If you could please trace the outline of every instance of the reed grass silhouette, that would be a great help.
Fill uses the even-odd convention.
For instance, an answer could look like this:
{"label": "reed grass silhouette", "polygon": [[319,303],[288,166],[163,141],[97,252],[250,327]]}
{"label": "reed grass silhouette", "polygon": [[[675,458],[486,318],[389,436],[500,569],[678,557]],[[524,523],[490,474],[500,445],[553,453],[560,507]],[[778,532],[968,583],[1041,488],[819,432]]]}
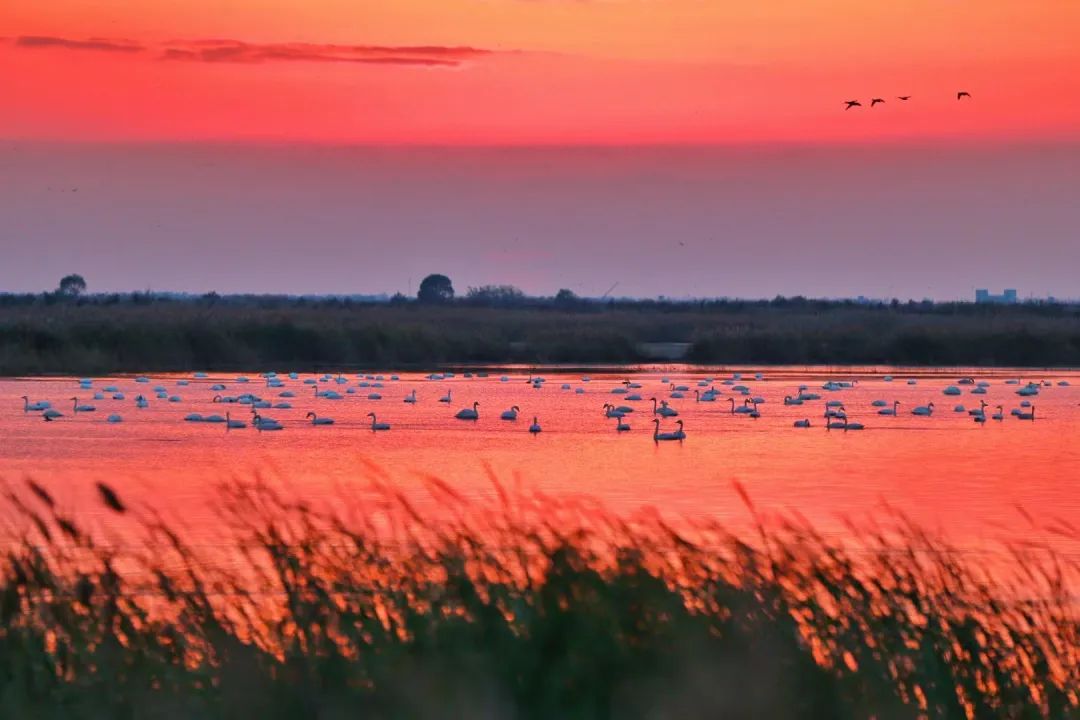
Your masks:
{"label": "reed grass silhouette", "polygon": [[257,481],[221,487],[221,518],[231,541],[210,549],[190,545],[152,509],[103,484],[97,487],[104,508],[137,531],[140,540],[108,544],[63,510],[64,500],[36,482],[6,488],[8,545],[0,576],[0,704],[6,717],[124,718],[616,718],[1080,718],[1080,642],[1075,561],[1038,547],[1016,546],[1007,568],[988,567],[899,517],[858,528],[844,543],[825,536],[799,517],[764,520],[743,491],[756,530],[745,537],[708,522],[677,530],[652,513],[615,517],[587,499],[561,499],[497,488],[496,501],[466,501],[444,482],[428,479],[440,510],[426,514],[384,481],[371,498],[320,509]]}

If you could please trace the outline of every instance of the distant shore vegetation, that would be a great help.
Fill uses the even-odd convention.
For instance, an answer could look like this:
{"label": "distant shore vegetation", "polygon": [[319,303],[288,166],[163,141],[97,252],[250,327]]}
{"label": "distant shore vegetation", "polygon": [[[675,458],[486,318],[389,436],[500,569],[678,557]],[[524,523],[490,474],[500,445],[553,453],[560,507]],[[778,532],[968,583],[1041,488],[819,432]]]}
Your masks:
{"label": "distant shore vegetation", "polygon": [[512,285],[487,285],[456,294],[448,277],[433,275],[423,281],[419,297],[389,296],[184,295],[146,292],[88,294],[82,277],[69,275],[55,292],[39,294],[0,294],[0,375],[217,370],[321,370],[356,367],[424,368],[451,365],[517,363],[558,364],[682,362],[710,365],[747,364],[1080,367],[1080,305],[1052,303],[990,304],[837,300],[779,297],[769,300],[712,299],[708,300],[585,298],[565,289],[549,297],[529,296]]}

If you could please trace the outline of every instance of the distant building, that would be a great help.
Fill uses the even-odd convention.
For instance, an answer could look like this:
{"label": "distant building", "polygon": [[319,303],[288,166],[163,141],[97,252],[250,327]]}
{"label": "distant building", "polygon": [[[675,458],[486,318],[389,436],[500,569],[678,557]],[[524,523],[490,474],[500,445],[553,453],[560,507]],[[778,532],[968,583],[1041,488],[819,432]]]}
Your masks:
{"label": "distant building", "polygon": [[978,304],[1015,304],[1018,302],[1017,289],[1005,289],[1002,295],[993,295],[986,289],[977,289],[975,295],[975,302]]}

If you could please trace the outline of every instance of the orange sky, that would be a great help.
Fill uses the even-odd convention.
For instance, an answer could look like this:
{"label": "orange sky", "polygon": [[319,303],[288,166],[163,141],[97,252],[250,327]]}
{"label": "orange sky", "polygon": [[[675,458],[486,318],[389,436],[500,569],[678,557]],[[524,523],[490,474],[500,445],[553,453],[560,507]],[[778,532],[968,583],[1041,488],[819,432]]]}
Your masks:
{"label": "orange sky", "polygon": [[[265,139],[330,142],[431,143],[590,143],[832,141],[945,136],[1074,139],[1080,132],[1080,3],[1075,0],[906,0],[897,3],[856,0],[334,0],[13,0],[0,5],[0,82],[4,95],[0,137],[123,140]],[[886,106],[844,113],[843,99],[887,97]],[[970,90],[973,102],[956,103],[956,90]],[[902,106],[894,96],[914,95]]]}

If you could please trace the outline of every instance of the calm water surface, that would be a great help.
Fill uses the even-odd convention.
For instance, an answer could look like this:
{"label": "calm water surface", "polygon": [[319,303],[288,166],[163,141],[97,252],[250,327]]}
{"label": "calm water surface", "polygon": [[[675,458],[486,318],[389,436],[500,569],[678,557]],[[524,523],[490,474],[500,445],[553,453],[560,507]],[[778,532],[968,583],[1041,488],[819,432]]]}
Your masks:
{"label": "calm water surface", "polygon": [[[671,368],[641,372],[593,373],[586,383],[579,372],[545,372],[542,387],[531,386],[525,370],[486,377],[431,379],[424,375],[384,372],[382,383],[353,374],[343,383],[313,375],[279,376],[284,387],[270,387],[255,373],[245,385],[233,375],[150,377],[146,384],[129,377],[95,378],[87,391],[73,378],[0,380],[0,476],[11,482],[31,476],[54,491],[68,507],[104,518],[93,491],[93,481],[107,481],[132,500],[147,501],[174,514],[195,530],[215,527],[215,483],[234,477],[268,476],[311,499],[329,499],[341,492],[364,492],[376,465],[402,490],[425,503],[424,476],[435,475],[470,497],[491,496],[486,467],[506,483],[555,494],[586,493],[621,511],[651,505],[672,516],[711,517],[739,524],[747,515],[731,484],[740,480],[761,508],[776,511],[795,509],[829,531],[840,531],[839,516],[876,517],[885,502],[962,544],[1002,537],[1036,537],[1018,507],[1041,519],[1080,518],[1080,372],[875,370],[871,372],[767,369],[762,378]],[[259,410],[285,426],[280,432],[252,430],[248,406],[212,402],[215,395],[237,396],[247,392],[294,408]],[[653,443],[651,396],[667,400],[685,423],[686,441]],[[842,401],[850,420],[866,425],[864,432],[825,430],[825,401]],[[979,424],[953,406],[978,407],[980,399],[1004,407],[1005,421]],[[248,421],[248,429],[227,431],[222,424],[184,421],[186,414],[225,414]],[[50,401],[64,416],[51,423],[23,409],[21,396]],[[730,398],[743,405],[739,384],[764,401],[757,419],[731,412]],[[626,419],[633,430],[619,434],[601,406],[608,402],[635,407]],[[1044,383],[1036,397],[1020,397],[1008,378]],[[783,404],[802,384],[821,397],[796,407]],[[1036,421],[1021,421],[1009,413],[1026,399],[1036,407]],[[702,379],[721,392],[715,403],[694,401]],[[880,417],[873,400],[901,401],[897,417]],[[639,385],[640,402],[612,392],[627,378]],[[480,402],[478,421],[455,420],[456,411]],[[985,395],[970,394],[976,386],[956,383],[963,375],[989,383]],[[335,421],[332,426],[313,426],[304,414],[312,410]],[[374,411],[392,430],[372,433],[367,413]],[[929,418],[911,415],[912,408],[934,402],[936,411]],[[832,391],[821,388],[826,381],[858,381],[855,386]],[[515,404],[521,408],[518,421],[500,420],[500,413]],[[178,403],[156,398],[156,385],[181,398]],[[689,386],[682,399],[671,399],[670,383]],[[97,409],[73,415],[72,397]],[[336,390],[343,399],[315,398],[316,391]],[[544,430],[534,437],[527,430],[535,415]],[[794,420],[810,418],[811,429],[793,428]],[[134,400],[141,393],[150,406],[137,410]],[[943,394],[949,384],[961,389],[960,397]],[[110,385],[125,394],[124,400],[113,400]],[[113,412],[123,416],[120,424],[106,422]],[[416,404],[402,402],[415,389]],[[439,402],[449,391],[453,402]]]}

